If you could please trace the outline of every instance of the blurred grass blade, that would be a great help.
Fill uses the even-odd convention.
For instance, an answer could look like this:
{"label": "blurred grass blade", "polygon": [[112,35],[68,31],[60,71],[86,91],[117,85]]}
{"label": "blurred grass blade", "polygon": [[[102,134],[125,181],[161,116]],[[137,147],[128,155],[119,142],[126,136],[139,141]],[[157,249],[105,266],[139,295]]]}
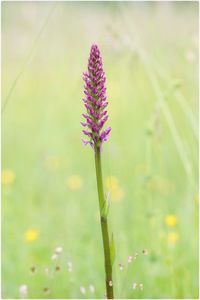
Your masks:
{"label": "blurred grass blade", "polygon": [[23,64],[21,69],[14,80],[6,97],[4,101],[1,102],[3,102],[1,110],[2,114],[3,114],[7,106],[9,100],[18,82],[25,70],[32,57],[33,52],[43,32],[46,27],[51,16],[54,11],[57,4],[56,1],[51,8],[42,26],[33,43],[29,51]]}
{"label": "blurred grass blade", "polygon": [[155,94],[162,107],[162,110],[164,114],[167,123],[170,130],[178,153],[181,160],[186,173],[190,179],[192,173],[192,168],[179,133],[177,129],[170,111],[166,102],[162,91],[160,87],[158,82],[157,77],[152,70],[153,70],[149,57],[146,53],[146,51],[141,47],[136,33],[129,30],[135,27],[128,13],[123,4],[120,4],[121,11],[121,15],[125,24],[127,24],[127,31],[131,37],[131,40],[134,40],[134,45],[132,45],[137,51],[143,64],[144,68],[145,69],[153,88]]}
{"label": "blurred grass blade", "polygon": [[[197,140],[198,142],[198,129],[195,125],[195,116],[192,111],[186,100],[184,96],[180,91],[176,91],[174,95],[178,102],[188,121],[188,122],[190,125]],[[157,60],[153,58],[151,58],[152,64],[151,64],[159,75],[160,76],[165,80],[168,81],[172,78],[171,77],[163,67],[162,69],[162,66],[158,64]]]}
{"label": "blurred grass blade", "polygon": [[171,132],[172,136],[173,139],[178,152],[184,168],[187,175],[191,177],[192,171],[191,164],[188,158],[183,144],[178,131],[174,122],[173,118],[166,102],[164,98],[164,96],[155,76],[151,70],[151,67],[147,61],[147,59],[143,51],[141,57],[142,58],[144,65],[145,68],[150,81],[154,89],[154,91],[158,99],[158,100],[161,104],[162,110],[169,128]]}

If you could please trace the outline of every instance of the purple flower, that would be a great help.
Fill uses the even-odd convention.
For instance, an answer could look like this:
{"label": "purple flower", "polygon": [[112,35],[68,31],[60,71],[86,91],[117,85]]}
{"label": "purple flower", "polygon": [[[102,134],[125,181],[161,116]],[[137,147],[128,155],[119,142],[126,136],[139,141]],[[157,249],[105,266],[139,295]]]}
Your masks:
{"label": "purple flower", "polygon": [[98,46],[94,43],[91,48],[90,55],[88,61],[88,72],[83,72],[83,80],[85,81],[84,90],[85,97],[83,100],[87,113],[82,116],[86,119],[81,123],[84,128],[83,133],[87,136],[87,140],[84,139],[83,142],[85,145],[89,144],[95,149],[102,146],[102,143],[108,139],[109,134],[112,128],[110,127],[104,130],[102,129],[104,125],[108,118],[107,112],[105,109],[108,104],[106,100],[106,95],[105,80],[106,82],[105,74],[103,70],[103,65],[102,60]]}

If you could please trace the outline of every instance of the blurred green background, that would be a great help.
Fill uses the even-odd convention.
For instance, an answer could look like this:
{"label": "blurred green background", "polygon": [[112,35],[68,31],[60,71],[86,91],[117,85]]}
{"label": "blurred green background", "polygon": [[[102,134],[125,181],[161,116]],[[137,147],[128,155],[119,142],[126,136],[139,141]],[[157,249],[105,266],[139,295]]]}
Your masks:
{"label": "blurred green background", "polygon": [[[101,49],[107,80],[107,92],[109,103],[109,125],[113,127],[109,141],[104,144],[103,155],[103,169],[105,184],[111,203],[109,218],[115,241],[116,255],[114,270],[114,285],[116,298],[198,298],[198,2],[153,2],[2,2],[2,202],[2,298],[105,298],[102,243],[99,220],[93,151],[89,146],[83,147],[80,121],[84,108],[82,101],[83,93],[82,73],[86,68],[91,44],[96,42]],[[133,256],[133,261],[128,264],[128,256]]]}

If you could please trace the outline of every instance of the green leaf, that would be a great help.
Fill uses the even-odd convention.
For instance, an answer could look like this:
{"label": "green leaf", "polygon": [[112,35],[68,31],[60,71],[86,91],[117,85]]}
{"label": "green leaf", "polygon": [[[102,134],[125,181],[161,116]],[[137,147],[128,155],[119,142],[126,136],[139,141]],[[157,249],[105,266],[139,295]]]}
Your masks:
{"label": "green leaf", "polygon": [[108,201],[104,201],[104,204],[101,210],[101,216],[106,218],[108,216],[110,204]]}
{"label": "green leaf", "polygon": [[112,266],[113,266],[115,259],[115,247],[113,233],[112,234],[110,244],[110,250],[111,262]]}

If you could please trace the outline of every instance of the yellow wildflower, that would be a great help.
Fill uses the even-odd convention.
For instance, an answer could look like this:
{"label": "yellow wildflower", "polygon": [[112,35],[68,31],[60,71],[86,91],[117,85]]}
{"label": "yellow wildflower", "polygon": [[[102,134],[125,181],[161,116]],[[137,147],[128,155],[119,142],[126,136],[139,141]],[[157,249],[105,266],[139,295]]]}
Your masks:
{"label": "yellow wildflower", "polygon": [[54,156],[48,156],[45,160],[45,164],[48,169],[53,171],[54,170],[58,169],[60,166],[60,159],[58,157]]}
{"label": "yellow wildflower", "polygon": [[108,190],[113,190],[119,187],[119,183],[118,179],[114,176],[108,176],[105,181],[105,185]]}
{"label": "yellow wildflower", "polygon": [[169,226],[172,227],[176,225],[177,223],[177,217],[175,215],[171,214],[170,215],[166,215],[165,219],[165,223]]}
{"label": "yellow wildflower", "polygon": [[35,229],[31,228],[33,229],[29,229],[25,232],[24,236],[26,241],[30,242],[35,241],[38,237],[39,233],[37,229]]}
{"label": "yellow wildflower", "polygon": [[147,175],[149,172],[149,166],[146,164],[138,164],[135,169],[136,170],[136,174],[141,175]]}
{"label": "yellow wildflower", "polygon": [[80,176],[76,175],[73,175],[69,177],[67,181],[67,184],[69,188],[73,190],[75,189],[79,189],[82,185],[82,178]]}
{"label": "yellow wildflower", "polygon": [[16,177],[14,172],[10,169],[6,169],[2,171],[1,178],[2,184],[6,185],[8,184],[12,184],[14,182],[15,178]]}
{"label": "yellow wildflower", "polygon": [[122,199],[124,195],[124,191],[122,190],[123,189],[119,187],[111,191],[110,195],[111,197],[111,201],[116,202],[122,201],[120,200]]}
{"label": "yellow wildflower", "polygon": [[173,244],[175,244],[177,241],[179,237],[177,233],[175,232],[171,232],[169,233],[168,234],[168,241]]}
{"label": "yellow wildflower", "polygon": [[110,176],[106,178],[105,182],[105,186],[110,196],[111,201],[115,202],[119,202],[123,197],[124,196],[124,192],[122,188],[120,187],[118,179],[114,176]]}
{"label": "yellow wildflower", "polygon": [[170,190],[172,187],[171,183],[165,178],[161,176],[157,175],[154,176],[149,180],[148,185],[149,190],[156,192],[162,193],[163,194],[167,194]]}

